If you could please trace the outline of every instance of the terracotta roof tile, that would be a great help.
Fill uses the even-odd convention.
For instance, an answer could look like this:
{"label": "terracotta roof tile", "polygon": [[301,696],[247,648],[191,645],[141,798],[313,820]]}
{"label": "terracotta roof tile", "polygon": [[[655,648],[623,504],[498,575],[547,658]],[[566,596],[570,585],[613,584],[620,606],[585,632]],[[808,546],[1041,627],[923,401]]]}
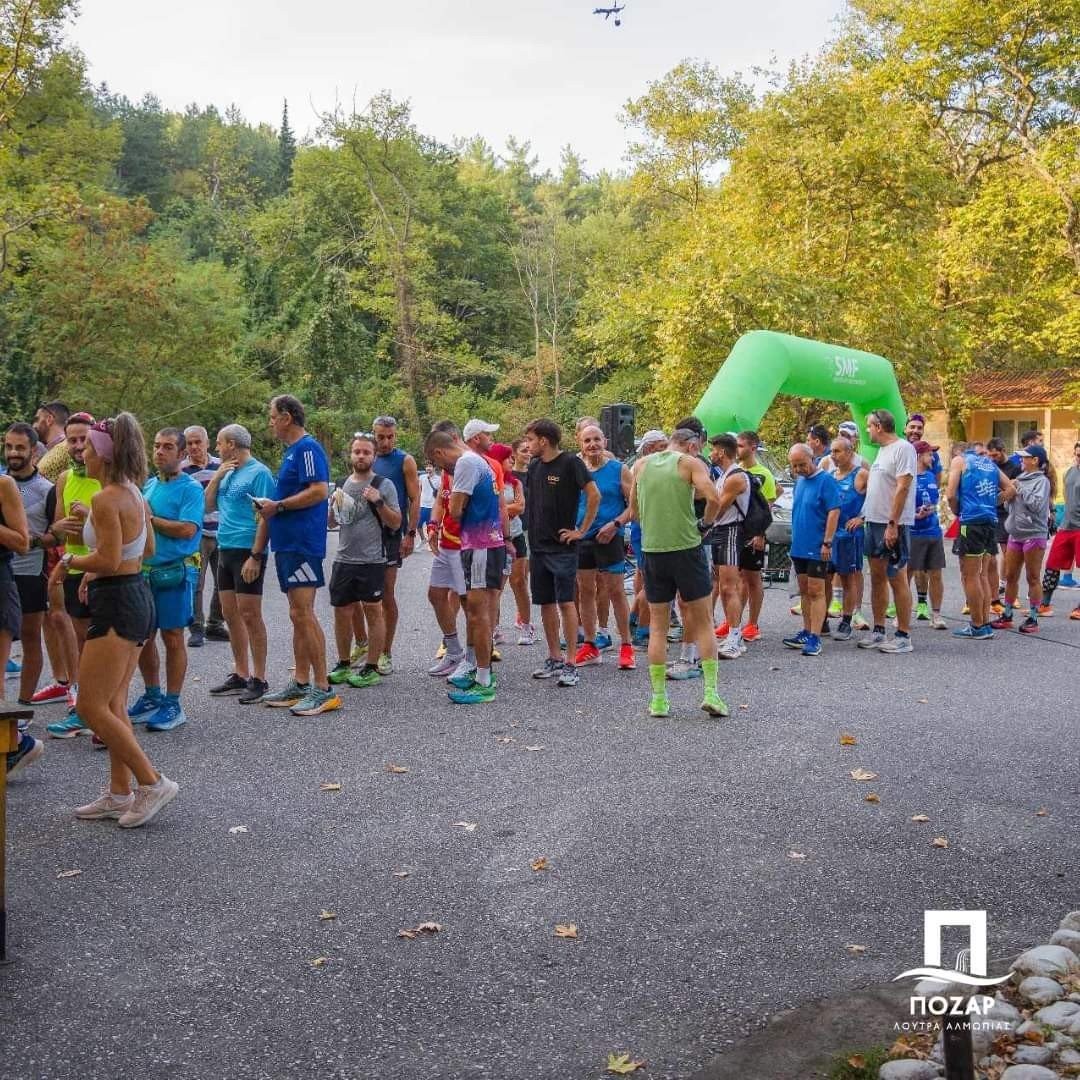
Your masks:
{"label": "terracotta roof tile", "polygon": [[1052,404],[1062,398],[1067,387],[1071,384],[1080,381],[1080,372],[1071,369],[1064,368],[1035,372],[1026,371],[1014,372],[999,372],[974,375],[967,380],[966,388],[971,395],[990,406]]}

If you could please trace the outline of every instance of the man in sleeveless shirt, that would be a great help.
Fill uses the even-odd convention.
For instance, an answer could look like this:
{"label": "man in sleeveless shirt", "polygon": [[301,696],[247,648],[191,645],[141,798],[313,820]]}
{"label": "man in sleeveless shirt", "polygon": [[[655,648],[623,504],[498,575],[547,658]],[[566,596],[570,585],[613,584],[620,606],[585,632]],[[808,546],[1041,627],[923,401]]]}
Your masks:
{"label": "man in sleeveless shirt", "polygon": [[704,501],[703,527],[712,528],[721,502],[706,464],[693,452],[699,436],[695,432],[680,428],[671,437],[669,449],[644,457],[634,465],[631,501],[632,516],[641,522],[645,590],[650,609],[649,672],[652,691],[649,714],[661,718],[671,712],[666,685],[666,642],[671,602],[679,595],[683,601],[684,637],[695,641],[701,657],[704,686],[702,709],[712,716],[728,716],[727,706],[717,694],[716,642],[711,615],[712,580],[694,509],[695,496]]}

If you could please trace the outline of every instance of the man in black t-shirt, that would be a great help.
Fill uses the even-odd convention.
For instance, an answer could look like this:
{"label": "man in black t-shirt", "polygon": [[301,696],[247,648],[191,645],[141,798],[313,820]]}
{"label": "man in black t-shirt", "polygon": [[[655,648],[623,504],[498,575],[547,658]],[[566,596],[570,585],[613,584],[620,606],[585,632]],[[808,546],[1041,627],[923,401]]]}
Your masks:
{"label": "man in black t-shirt", "polygon": [[[549,656],[543,667],[532,673],[538,679],[557,678],[559,686],[575,686],[579,680],[573,660],[577,637],[577,611],[574,603],[577,569],[577,542],[593,523],[600,501],[600,493],[586,466],[576,455],[560,450],[561,430],[553,420],[542,419],[531,422],[525,429],[531,452],[525,517],[530,549],[530,573],[532,601],[540,607]],[[582,491],[587,501],[580,528],[577,523],[579,503]],[[560,642],[560,616],[563,638],[567,643],[565,654]]]}

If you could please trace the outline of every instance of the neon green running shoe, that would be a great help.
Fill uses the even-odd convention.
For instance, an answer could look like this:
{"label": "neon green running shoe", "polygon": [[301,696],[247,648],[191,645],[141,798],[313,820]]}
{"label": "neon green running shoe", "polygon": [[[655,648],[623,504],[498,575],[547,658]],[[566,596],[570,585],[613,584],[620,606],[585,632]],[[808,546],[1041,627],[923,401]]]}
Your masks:
{"label": "neon green running shoe", "polygon": [[716,717],[725,718],[730,715],[727,704],[723,701],[715,691],[706,690],[701,707],[708,715]]}
{"label": "neon green running shoe", "polygon": [[351,672],[346,680],[349,686],[356,688],[364,688],[377,685],[382,681],[377,669],[369,665],[359,672]]}
{"label": "neon green running shoe", "polygon": [[334,685],[340,685],[347,682],[351,673],[351,665],[347,662],[343,661],[338,663],[328,676],[328,681]]}
{"label": "neon green running shoe", "polygon": [[493,682],[485,686],[474,682],[468,689],[455,689],[448,691],[449,700],[454,703],[461,704],[472,704],[489,703],[495,700],[496,688]]}
{"label": "neon green running shoe", "polygon": [[350,654],[350,663],[355,664],[362,663],[366,658],[368,651],[368,643],[366,640],[356,642]]}
{"label": "neon green running shoe", "polygon": [[930,621],[930,612],[928,603],[925,601],[917,603],[917,611],[916,613],[918,621]]}
{"label": "neon green running shoe", "polygon": [[669,716],[670,710],[670,701],[666,694],[653,694],[650,700],[649,711],[650,716],[660,718]]}
{"label": "neon green running shoe", "polygon": [[896,609],[895,602],[890,602],[887,607],[886,614],[886,618],[894,618],[896,615]]}
{"label": "neon green running shoe", "polygon": [[831,617],[841,617],[843,613],[842,604],[840,599],[834,597],[828,608],[828,615]]}

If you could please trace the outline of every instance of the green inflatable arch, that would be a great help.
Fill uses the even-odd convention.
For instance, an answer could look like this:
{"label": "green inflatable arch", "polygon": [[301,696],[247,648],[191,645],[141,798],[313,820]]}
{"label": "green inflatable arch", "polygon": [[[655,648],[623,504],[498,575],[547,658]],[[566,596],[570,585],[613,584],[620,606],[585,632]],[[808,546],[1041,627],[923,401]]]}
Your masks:
{"label": "green inflatable arch", "polygon": [[895,415],[898,431],[903,431],[907,418],[892,364],[883,357],[840,346],[760,329],[740,337],[693,412],[710,432],[756,429],[777,394],[846,402],[861,433],[860,454],[872,461],[878,449],[869,441],[865,422],[867,414],[877,408],[885,408]]}

